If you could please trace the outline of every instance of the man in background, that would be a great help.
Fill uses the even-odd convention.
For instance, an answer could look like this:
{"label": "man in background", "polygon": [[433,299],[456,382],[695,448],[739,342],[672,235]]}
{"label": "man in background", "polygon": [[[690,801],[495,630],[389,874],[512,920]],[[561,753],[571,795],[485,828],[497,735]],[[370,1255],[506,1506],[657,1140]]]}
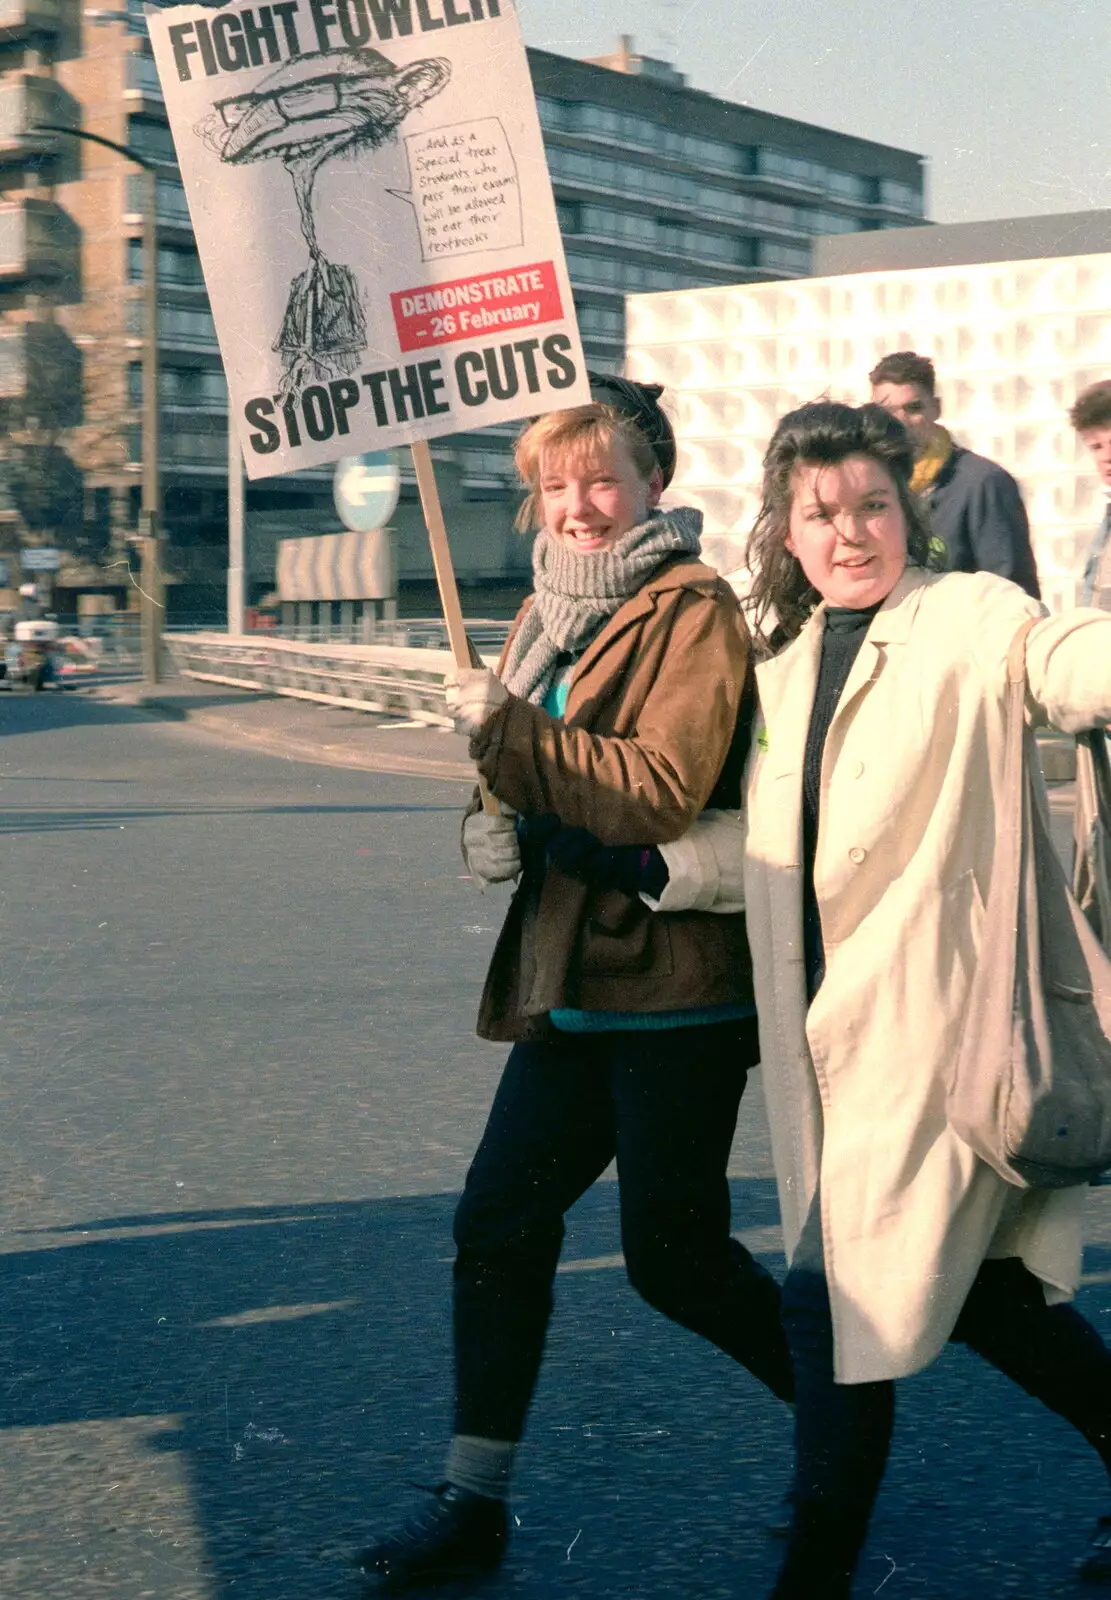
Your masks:
{"label": "man in background", "polygon": [[1087,552],[1080,603],[1111,610],[1111,380],[1101,380],[1083,390],[1069,412],[1069,419],[1091,456],[1108,502],[1100,525]]}
{"label": "man in background", "polygon": [[869,375],[874,400],[902,422],[910,434],[917,454],[912,487],[928,507],[933,531],[946,547],[948,569],[969,572],[985,570],[1012,580],[1034,597],[1040,598],[1036,564],[1031,545],[1029,523],[1017,481],[1001,466],[959,445],[939,422],[941,404],[933,361],[909,350],[885,355]]}

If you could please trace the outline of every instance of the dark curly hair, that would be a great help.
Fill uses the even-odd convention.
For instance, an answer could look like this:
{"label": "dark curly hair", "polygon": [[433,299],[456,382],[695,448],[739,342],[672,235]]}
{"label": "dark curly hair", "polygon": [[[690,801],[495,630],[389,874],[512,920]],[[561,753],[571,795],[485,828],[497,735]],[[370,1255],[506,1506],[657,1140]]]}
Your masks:
{"label": "dark curly hair", "polygon": [[748,543],[746,563],[754,579],[747,599],[758,640],[765,650],[794,639],[822,598],[804,574],[800,561],[786,548],[796,469],[800,464],[833,466],[854,455],[866,455],[884,469],[894,484],[906,524],[908,563],[937,570],[944,567],[944,548],[932,536],[925,510],[909,488],[915,455],[907,429],[881,406],[869,403],[858,407],[822,399],[806,405],[782,417],[765,452],[762,502]]}
{"label": "dark curly hair", "polygon": [[1092,383],[1080,393],[1068,414],[1073,427],[1078,431],[1107,427],[1111,424],[1111,378]]}

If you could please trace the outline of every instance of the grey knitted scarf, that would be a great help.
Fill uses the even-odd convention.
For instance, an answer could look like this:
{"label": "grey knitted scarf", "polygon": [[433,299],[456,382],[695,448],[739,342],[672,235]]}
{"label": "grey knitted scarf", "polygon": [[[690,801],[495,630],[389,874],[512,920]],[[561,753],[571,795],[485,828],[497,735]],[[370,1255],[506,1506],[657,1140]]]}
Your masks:
{"label": "grey knitted scarf", "polygon": [[579,655],[620,607],[638,591],[669,555],[699,555],[702,513],[689,507],[655,514],[627,533],[609,550],[580,555],[543,529],[537,536],[533,551],[534,599],[512,640],[502,672],[502,679],[511,693],[541,705],[551,684],[560,654]]}

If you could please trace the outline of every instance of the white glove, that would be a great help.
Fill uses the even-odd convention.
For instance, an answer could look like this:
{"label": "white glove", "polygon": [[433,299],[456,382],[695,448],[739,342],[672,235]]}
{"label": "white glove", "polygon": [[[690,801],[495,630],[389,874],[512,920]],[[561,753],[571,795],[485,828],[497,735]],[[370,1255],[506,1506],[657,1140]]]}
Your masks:
{"label": "white glove", "polygon": [[509,692],[499,678],[489,669],[485,668],[453,668],[445,676],[445,689],[448,708],[454,718],[455,732],[469,737],[478,732],[498,708],[509,699]]}
{"label": "white glove", "polygon": [[479,811],[466,817],[463,826],[462,840],[464,857],[470,873],[481,889],[491,884],[515,879],[520,873],[522,864],[516,830],[516,814],[503,810],[498,816]]}
{"label": "white glove", "polygon": [[742,811],[704,810],[679,840],[661,845],[659,849],[668,868],[669,879],[658,902],[640,896],[653,910],[671,912],[697,910],[723,914],[735,914],[744,910],[744,854],[746,830]]}

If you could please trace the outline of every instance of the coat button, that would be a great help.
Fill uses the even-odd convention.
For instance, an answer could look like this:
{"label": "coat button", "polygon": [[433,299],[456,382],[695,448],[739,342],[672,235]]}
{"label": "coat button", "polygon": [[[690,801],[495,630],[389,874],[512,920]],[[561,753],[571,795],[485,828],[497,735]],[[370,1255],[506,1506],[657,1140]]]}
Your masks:
{"label": "coat button", "polygon": [[852,847],[849,852],[849,859],[855,864],[860,864],[865,860],[866,852],[862,847]]}
{"label": "coat button", "polygon": [[864,765],[862,761],[856,760],[851,763],[850,768],[850,775],[854,778],[858,778],[862,776],[864,771]]}

